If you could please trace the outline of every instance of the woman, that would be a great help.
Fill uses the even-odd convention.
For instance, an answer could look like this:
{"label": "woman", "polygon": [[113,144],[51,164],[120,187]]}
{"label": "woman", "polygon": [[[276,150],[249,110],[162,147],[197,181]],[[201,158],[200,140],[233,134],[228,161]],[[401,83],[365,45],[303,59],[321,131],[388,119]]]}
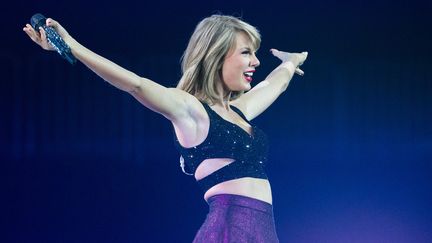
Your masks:
{"label": "woman", "polygon": [[[233,16],[213,15],[201,21],[196,28],[183,55],[182,66],[183,75],[177,88],[166,88],[146,78],[141,77],[94,53],[77,42],[67,32],[58,22],[48,18],[46,24],[54,28],[70,47],[73,55],[80,61],[101,77],[116,87],[131,94],[145,106],[169,119],[173,124],[183,172],[194,176],[204,192],[204,199],[208,202],[210,209],[205,221],[195,237],[194,242],[278,242],[273,217],[271,188],[264,169],[266,160],[267,146],[265,134],[255,126],[251,126],[249,122],[266,110],[287,87],[294,73],[304,74],[298,67],[307,59],[307,52],[299,53],[289,53],[271,49],[272,54],[283,61],[262,81],[251,89],[253,74],[260,63],[255,54],[260,44],[260,36],[256,28]],[[23,29],[33,41],[46,50],[54,50],[48,43],[44,30],[40,29],[38,34],[28,23]]]}

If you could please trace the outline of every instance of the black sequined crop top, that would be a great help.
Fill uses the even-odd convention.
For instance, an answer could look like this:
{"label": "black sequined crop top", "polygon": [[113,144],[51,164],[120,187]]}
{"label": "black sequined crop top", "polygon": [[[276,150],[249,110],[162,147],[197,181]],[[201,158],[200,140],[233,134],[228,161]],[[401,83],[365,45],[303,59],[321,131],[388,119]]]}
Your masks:
{"label": "black sequined crop top", "polygon": [[[200,187],[205,191],[222,182],[239,178],[248,177],[267,179],[264,167],[267,160],[268,146],[268,141],[264,132],[252,124],[252,136],[240,127],[222,118],[205,103],[202,103],[209,117],[210,121],[208,134],[205,140],[200,144],[194,147],[188,148],[182,147],[174,133],[176,147],[181,155],[180,162],[183,172],[189,175],[193,175],[200,163],[206,159],[215,158],[230,158],[236,160],[209,175],[197,181]],[[231,106],[232,110],[236,112],[246,121],[246,117],[237,107]]]}

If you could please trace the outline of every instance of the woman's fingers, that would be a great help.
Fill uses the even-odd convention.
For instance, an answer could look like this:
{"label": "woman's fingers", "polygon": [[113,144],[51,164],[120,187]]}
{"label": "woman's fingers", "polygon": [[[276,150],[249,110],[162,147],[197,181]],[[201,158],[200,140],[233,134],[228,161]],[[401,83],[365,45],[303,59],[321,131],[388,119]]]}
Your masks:
{"label": "woman's fingers", "polygon": [[303,76],[304,75],[304,71],[299,68],[296,68],[295,73],[301,76]]}
{"label": "woman's fingers", "polygon": [[23,30],[31,39],[32,40],[46,50],[53,50],[52,46],[48,43],[47,39],[46,34],[43,28],[41,28],[40,27],[39,32],[33,29],[31,25],[27,24],[26,25],[23,29]]}
{"label": "woman's fingers", "polygon": [[23,29],[26,34],[35,42],[38,44],[40,44],[40,38],[38,33],[36,33],[34,29],[28,24],[26,24],[26,25]]}
{"label": "woman's fingers", "polygon": [[39,30],[42,42],[46,42],[47,41],[46,36],[45,30],[44,30],[41,26]]}
{"label": "woman's fingers", "polygon": [[41,41],[41,45],[43,49],[48,50],[53,50],[53,48],[51,44],[49,43],[47,39],[45,30],[42,28],[40,28]]}
{"label": "woman's fingers", "polygon": [[304,60],[306,60],[308,55],[308,52],[305,51],[305,52],[300,53],[304,56]]}
{"label": "woman's fingers", "polygon": [[[299,62],[299,66],[303,65],[303,64],[306,59],[308,55],[308,52],[303,52],[299,54],[303,57],[299,59],[302,61]],[[295,73],[301,76],[305,75],[304,74],[304,71],[302,70],[298,67],[297,67],[295,71]]]}
{"label": "woman's fingers", "polygon": [[303,52],[299,55],[302,55],[300,64],[298,65],[302,65],[307,58],[308,54],[308,52]]}
{"label": "woman's fingers", "polygon": [[47,18],[46,23],[47,26],[55,29],[55,31],[62,37],[64,41],[65,40],[70,37],[68,33],[58,22],[51,18]]}
{"label": "woman's fingers", "polygon": [[276,49],[272,48],[270,50],[273,55],[278,58],[283,62],[296,59],[298,63],[298,67],[295,69],[295,73],[302,76],[304,75],[304,71],[299,68],[304,62],[306,59],[308,55],[308,52],[296,53],[292,53],[280,51]]}
{"label": "woman's fingers", "polygon": [[282,60],[283,60],[283,56],[281,54],[283,53],[278,50],[273,48],[269,50],[271,51],[271,53],[276,57],[277,57]]}
{"label": "woman's fingers", "polygon": [[47,18],[46,20],[46,24],[47,26],[56,27],[58,23],[58,22],[51,18]]}

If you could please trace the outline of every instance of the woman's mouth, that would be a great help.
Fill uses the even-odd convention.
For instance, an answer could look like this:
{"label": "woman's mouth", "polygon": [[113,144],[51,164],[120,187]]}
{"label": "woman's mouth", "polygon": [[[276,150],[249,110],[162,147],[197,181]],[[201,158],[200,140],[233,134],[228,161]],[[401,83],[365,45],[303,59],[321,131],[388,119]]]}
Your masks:
{"label": "woman's mouth", "polygon": [[242,73],[244,74],[245,78],[248,82],[252,82],[253,79],[252,78],[254,71],[250,71]]}

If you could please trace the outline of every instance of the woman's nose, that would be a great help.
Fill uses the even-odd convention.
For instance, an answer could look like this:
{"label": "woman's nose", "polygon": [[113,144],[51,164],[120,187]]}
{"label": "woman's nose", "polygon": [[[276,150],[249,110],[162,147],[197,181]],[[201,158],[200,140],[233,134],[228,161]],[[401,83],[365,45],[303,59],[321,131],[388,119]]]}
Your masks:
{"label": "woman's nose", "polygon": [[252,60],[251,58],[250,66],[254,67],[258,67],[260,65],[260,61],[259,60],[256,56],[257,55],[252,55]]}

